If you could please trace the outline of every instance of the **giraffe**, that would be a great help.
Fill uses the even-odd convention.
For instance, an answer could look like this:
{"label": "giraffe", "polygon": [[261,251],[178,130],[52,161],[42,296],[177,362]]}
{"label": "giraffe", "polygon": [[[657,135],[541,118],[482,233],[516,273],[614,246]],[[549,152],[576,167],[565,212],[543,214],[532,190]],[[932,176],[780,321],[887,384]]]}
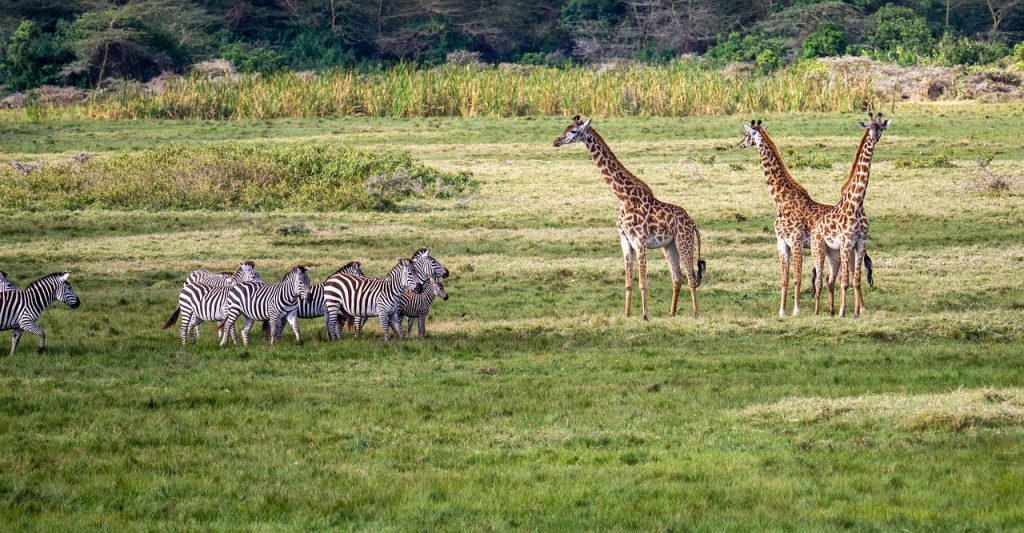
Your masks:
{"label": "giraffe", "polygon": [[784,317],[789,283],[790,266],[794,276],[794,291],[792,315],[797,316],[800,311],[800,288],[802,276],[803,248],[810,246],[809,235],[816,222],[832,207],[813,200],[807,191],[795,180],[783,161],[776,146],[758,120],[744,125],[745,135],[739,147],[757,146],[764,171],[765,181],[776,204],[777,214],[774,224],[781,269],[781,293],[779,317]]}
{"label": "giraffe", "polygon": [[[588,148],[606,183],[619,203],[619,215],[616,223],[620,236],[620,242],[625,264],[625,316],[631,316],[634,257],[637,263],[644,321],[648,321],[647,272],[647,249],[661,248],[670,268],[673,282],[670,316],[675,316],[682,280],[681,263],[684,267],[691,298],[693,317],[699,316],[696,291],[705,270],[705,262],[701,258],[701,244],[699,229],[683,208],[657,199],[649,186],[624,167],[599,134],[591,126],[591,119],[580,124],[580,116],[576,114],[571,123],[553,143],[555,147],[580,142]],[[693,266],[695,247],[697,263],[696,273]]]}
{"label": "giraffe", "polygon": [[[821,218],[812,230],[811,239],[812,257],[818,273],[814,280],[815,296],[815,315],[819,312],[822,283],[822,267],[826,254],[832,264],[838,259],[838,271],[840,278],[840,317],[846,317],[846,291],[852,271],[855,298],[854,309],[855,316],[859,316],[864,307],[860,280],[862,263],[870,265],[870,260],[865,258],[868,235],[868,222],[863,210],[863,203],[866,193],[874,147],[891,121],[883,120],[881,112],[876,115],[869,113],[869,123],[859,122],[859,126],[865,130],[850,175],[842,187],[840,201]],[[830,277],[830,312],[834,314],[834,302],[833,287],[836,271],[833,267]]]}

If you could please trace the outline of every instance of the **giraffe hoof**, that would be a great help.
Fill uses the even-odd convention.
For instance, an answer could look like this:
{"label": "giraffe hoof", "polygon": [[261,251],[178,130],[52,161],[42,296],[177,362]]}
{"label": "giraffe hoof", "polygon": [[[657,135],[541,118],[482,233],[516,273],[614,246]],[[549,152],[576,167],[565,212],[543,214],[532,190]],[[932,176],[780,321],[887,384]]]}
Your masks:
{"label": "giraffe hoof", "polygon": [[643,315],[643,320],[646,321],[644,322],[649,321],[648,317],[645,313],[645,315]]}

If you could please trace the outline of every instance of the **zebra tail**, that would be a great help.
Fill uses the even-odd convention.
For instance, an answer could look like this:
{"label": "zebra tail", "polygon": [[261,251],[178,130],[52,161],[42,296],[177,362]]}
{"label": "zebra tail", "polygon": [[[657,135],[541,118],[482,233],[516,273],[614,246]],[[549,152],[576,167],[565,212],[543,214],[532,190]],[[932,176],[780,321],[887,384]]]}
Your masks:
{"label": "zebra tail", "polygon": [[701,244],[701,238],[699,230],[695,226],[694,231],[696,239],[697,249],[697,269],[695,286],[699,287],[706,269],[706,262],[702,259]]}
{"label": "zebra tail", "polygon": [[873,282],[873,264],[871,259],[865,252],[864,259],[864,265],[866,269],[867,273],[867,280],[872,289],[874,285]]}
{"label": "zebra tail", "polygon": [[168,320],[162,327],[162,329],[167,329],[174,325],[177,321],[179,317],[180,313],[180,307],[177,307],[172,314]]}

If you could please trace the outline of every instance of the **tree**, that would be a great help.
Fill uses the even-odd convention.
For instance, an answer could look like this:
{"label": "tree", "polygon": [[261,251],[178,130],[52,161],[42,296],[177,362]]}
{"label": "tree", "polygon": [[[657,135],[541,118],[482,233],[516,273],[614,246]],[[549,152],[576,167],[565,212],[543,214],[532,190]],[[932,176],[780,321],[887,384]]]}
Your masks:
{"label": "tree", "polygon": [[59,77],[60,66],[69,59],[69,54],[57,35],[44,33],[37,24],[31,21],[23,21],[8,40],[3,60],[0,64],[0,71],[6,84],[13,90],[22,90],[57,81]]}
{"label": "tree", "polygon": [[990,36],[994,38],[999,34],[1001,26],[1008,16],[1021,6],[1023,0],[985,0],[985,5],[992,19],[992,24],[990,32]]}

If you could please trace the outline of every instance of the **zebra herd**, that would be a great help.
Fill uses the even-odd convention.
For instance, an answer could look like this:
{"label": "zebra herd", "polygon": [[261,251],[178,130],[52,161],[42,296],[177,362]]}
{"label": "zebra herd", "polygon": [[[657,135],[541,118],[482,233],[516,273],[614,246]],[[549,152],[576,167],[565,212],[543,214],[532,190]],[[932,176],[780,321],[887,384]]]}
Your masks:
{"label": "zebra herd", "polygon": [[419,321],[418,335],[425,336],[425,319],[435,298],[439,296],[446,300],[447,294],[440,280],[449,277],[449,270],[432,257],[428,248],[420,248],[409,258],[400,258],[385,277],[365,276],[358,261],[353,261],[338,269],[321,284],[311,285],[307,266],[297,265],[287,271],[279,283],[265,283],[251,261],[242,262],[236,271],[216,273],[204,270],[193,271],[186,279],[179,295],[178,306],[163,327],[168,329],[180,319],[181,344],[185,347],[189,338],[199,339],[199,324],[205,321],[218,322],[221,347],[230,340],[237,343],[235,326],[239,318],[243,318],[242,343],[248,345],[250,332],[255,321],[263,321],[263,335],[273,344],[282,337],[285,321],[291,326],[297,343],[302,343],[298,319],[324,317],[329,339],[339,339],[342,335],[342,324],[351,321],[358,336],[366,319],[373,316],[379,317],[385,340],[389,339],[392,328],[402,338],[402,319],[409,318],[407,331],[411,333],[413,319]]}
{"label": "zebra herd", "polygon": [[55,301],[61,301],[73,309],[79,307],[80,300],[68,281],[70,272],[60,272],[47,275],[31,283],[22,290],[18,290],[16,285],[8,276],[6,272],[0,271],[0,331],[14,329],[10,354],[14,355],[23,332],[27,331],[39,337],[39,352],[45,351],[45,331],[35,323],[43,311]]}

